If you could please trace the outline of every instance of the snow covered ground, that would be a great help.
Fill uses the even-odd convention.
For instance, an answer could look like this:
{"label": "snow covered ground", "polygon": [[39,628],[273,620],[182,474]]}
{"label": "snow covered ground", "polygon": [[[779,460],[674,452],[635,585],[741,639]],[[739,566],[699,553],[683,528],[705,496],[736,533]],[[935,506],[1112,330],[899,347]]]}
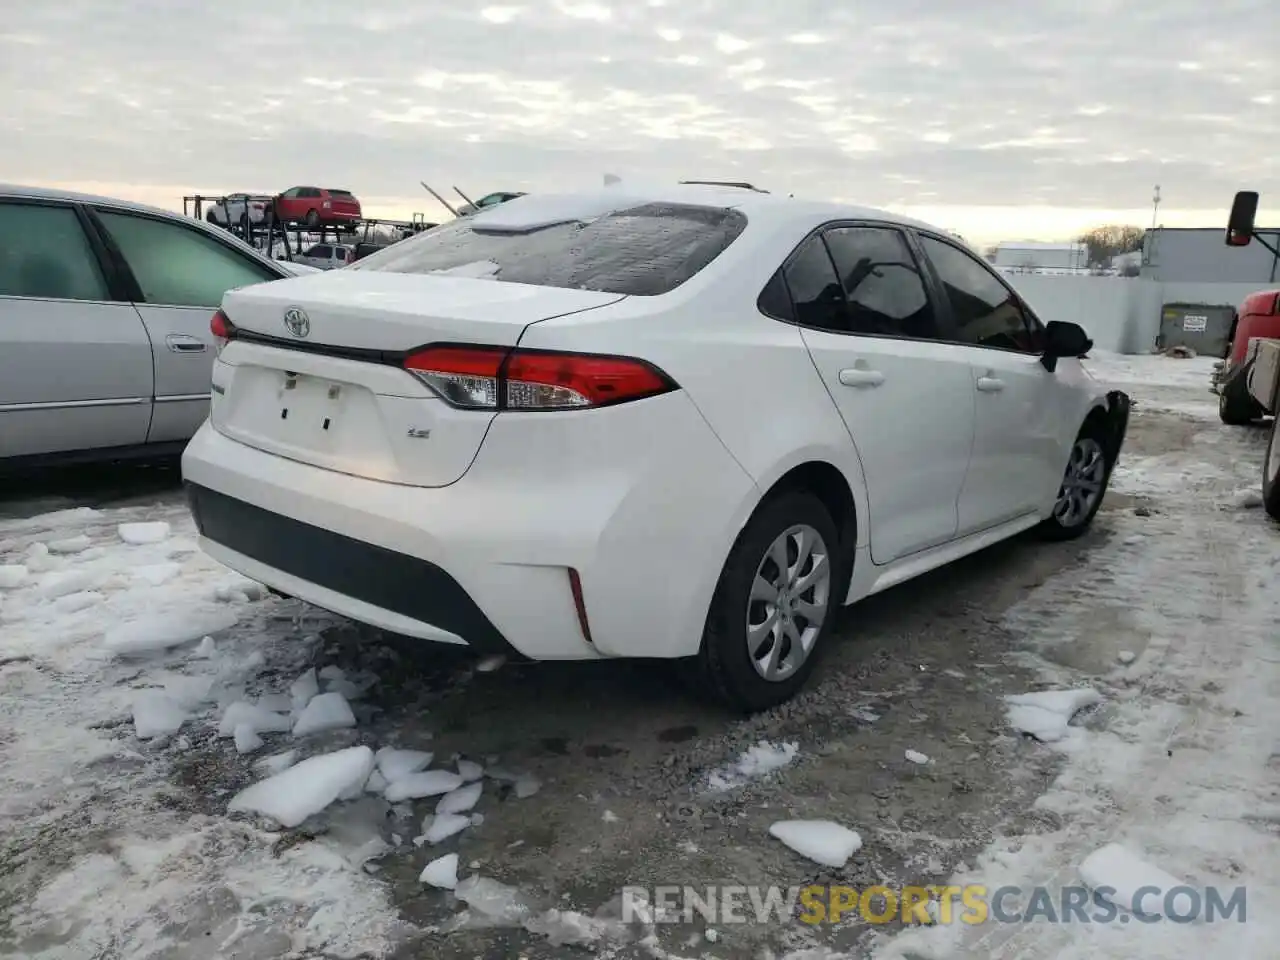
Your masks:
{"label": "snow covered ground", "polygon": [[[881,946],[877,960],[974,958],[1010,960],[1171,960],[1190,957],[1266,958],[1278,955],[1280,894],[1280,633],[1280,530],[1257,509],[1261,436],[1216,424],[1186,434],[1186,444],[1172,450],[1125,453],[1115,486],[1147,505],[1118,519],[1110,548],[1093,551],[1089,564],[1068,577],[1054,578],[1007,612],[1007,624],[1030,641],[1021,655],[1054,689],[1089,684],[1102,693],[1102,705],[1063,741],[1035,749],[1058,749],[1066,755],[1060,774],[1034,808],[1052,814],[1058,827],[1036,836],[1000,838],[952,883],[1054,888],[1084,882],[1123,888],[1128,865],[1113,858],[1085,864],[1100,848],[1116,842],[1151,870],[1193,887],[1247,888],[1248,922],[1061,924],[953,926],[908,932]],[[1136,419],[1170,407],[1144,400],[1204,388],[1212,361],[1152,357],[1104,358],[1090,365],[1096,376],[1132,391],[1138,401]]]}
{"label": "snow covered ground", "polygon": [[[1207,382],[1212,360],[1097,355],[1090,369],[1136,396],[1133,425],[1099,531],[1081,546],[994,553],[979,570],[946,572],[872,600],[849,619],[886,651],[834,648],[813,691],[778,713],[736,724],[653,683],[593,667],[473,668],[439,667],[407,659],[323,612],[271,596],[199,554],[185,509],[173,491],[126,505],[0,515],[0,627],[0,953],[34,960],[525,955],[544,959],[577,955],[576,941],[616,957],[916,958],[1269,958],[1280,889],[1280,652],[1276,631],[1280,533],[1255,506],[1261,435],[1219,425]],[[733,929],[627,930],[604,909],[623,884],[651,882],[945,882],[1059,886],[1089,879],[1120,887],[1136,859],[1189,885],[1249,886],[1249,923],[959,926],[902,932],[791,929],[778,937]]]}

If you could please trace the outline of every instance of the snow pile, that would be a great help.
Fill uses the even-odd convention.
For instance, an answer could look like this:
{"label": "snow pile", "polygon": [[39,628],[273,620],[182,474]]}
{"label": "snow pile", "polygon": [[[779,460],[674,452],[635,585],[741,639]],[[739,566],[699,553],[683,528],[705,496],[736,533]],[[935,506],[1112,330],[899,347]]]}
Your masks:
{"label": "snow pile", "polygon": [[742,753],[735,763],[709,774],[709,785],[711,790],[719,792],[739,787],[752,779],[765,776],[791,763],[798,754],[798,743],[775,744],[765,741],[761,741]]}
{"label": "snow pile", "polygon": [[858,833],[832,821],[824,820],[795,820],[776,822],[770,826],[769,833],[788,847],[808,859],[825,866],[836,868],[843,868],[851,856],[861,848],[862,840]]}
{"label": "snow pile", "polygon": [[306,759],[273,776],[254,784],[237,794],[229,803],[228,812],[251,812],[267,817],[285,827],[295,827],[309,817],[323,810],[337,799],[348,799],[362,789],[374,767],[374,754],[368,747],[358,746]]}
{"label": "snow pile", "polygon": [[1008,722],[1017,730],[1042,742],[1053,743],[1061,741],[1068,735],[1070,722],[1077,712],[1101,701],[1100,693],[1090,688],[1068,690],[1044,691],[1025,694],[1006,696]]}

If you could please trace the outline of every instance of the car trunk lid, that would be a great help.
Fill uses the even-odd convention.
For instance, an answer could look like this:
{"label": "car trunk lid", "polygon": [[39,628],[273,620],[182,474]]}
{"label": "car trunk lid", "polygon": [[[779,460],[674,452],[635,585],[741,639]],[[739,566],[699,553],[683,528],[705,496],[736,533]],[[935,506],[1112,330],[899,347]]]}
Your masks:
{"label": "car trunk lid", "polygon": [[433,342],[515,347],[528,323],[607,305],[623,298],[619,295],[450,276],[334,271],[230,291],[224,299],[224,312],[236,331],[215,365],[211,423],[219,432],[251,447],[319,467],[368,478],[416,486],[442,486],[459,480],[473,461],[495,412],[453,408],[401,365],[406,352]]}

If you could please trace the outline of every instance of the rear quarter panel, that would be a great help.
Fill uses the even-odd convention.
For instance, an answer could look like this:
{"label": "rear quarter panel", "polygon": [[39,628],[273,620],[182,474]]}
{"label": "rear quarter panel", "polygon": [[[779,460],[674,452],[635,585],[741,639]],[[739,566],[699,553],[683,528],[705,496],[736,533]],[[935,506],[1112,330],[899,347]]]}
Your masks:
{"label": "rear quarter panel", "polygon": [[[659,366],[685,390],[720,441],[756,484],[756,501],[790,470],[809,461],[822,461],[837,467],[849,483],[859,518],[866,518],[865,486],[858,454],[836,407],[817,372],[797,327],[761,315],[755,302],[766,281],[812,225],[799,223],[752,236],[750,227],[706,269],[669,293],[658,297],[629,297],[606,307],[532,324],[521,339],[521,346],[609,353],[641,357]],[[752,511],[747,509],[724,545],[725,553]],[[865,543],[867,523],[858,523],[859,544]]]}

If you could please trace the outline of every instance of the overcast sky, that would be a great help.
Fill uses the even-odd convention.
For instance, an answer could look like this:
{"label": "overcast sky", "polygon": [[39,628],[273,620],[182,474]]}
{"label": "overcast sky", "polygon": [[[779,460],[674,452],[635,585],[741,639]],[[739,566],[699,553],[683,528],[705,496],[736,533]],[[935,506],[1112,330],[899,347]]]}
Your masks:
{"label": "overcast sky", "polygon": [[373,215],[443,214],[418,181],[479,195],[495,189],[539,190],[598,184],[606,171],[628,178],[743,178],[773,190],[903,209],[977,239],[1061,237],[1099,220],[1150,224],[1153,184],[1163,186],[1162,223],[1221,225],[1234,190],[1259,188],[1267,211],[1280,209],[1280,0],[849,0],[510,0],[499,5],[461,0],[0,0],[0,181],[74,186],[180,208],[183,192],[276,191],[300,183],[353,189]]}

